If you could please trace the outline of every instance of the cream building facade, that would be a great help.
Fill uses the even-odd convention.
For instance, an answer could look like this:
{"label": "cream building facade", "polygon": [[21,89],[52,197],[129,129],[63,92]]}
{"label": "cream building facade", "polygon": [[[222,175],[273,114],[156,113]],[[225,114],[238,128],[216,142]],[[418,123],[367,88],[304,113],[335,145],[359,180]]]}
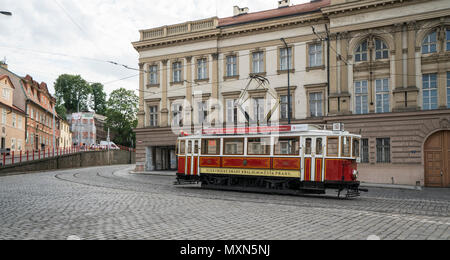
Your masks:
{"label": "cream building facade", "polygon": [[1,140],[0,147],[1,151],[6,151],[7,148],[11,152],[17,152],[22,151],[25,147],[25,112],[13,105],[14,91],[14,86],[10,78],[6,75],[2,75],[0,78],[0,126],[1,130],[0,135]]}
{"label": "cream building facade", "polygon": [[[290,5],[288,1],[279,1],[280,8],[254,13],[235,7],[235,16],[226,18],[214,18],[141,31],[141,39],[133,44],[140,56],[140,85],[139,124],[137,130],[137,171],[176,168],[175,151],[176,132],[172,131],[171,126],[193,128],[241,124],[246,120],[233,106],[253,74],[266,77],[281,100],[281,105],[273,119],[281,124],[287,123],[287,77],[289,73],[292,104],[293,123],[329,124],[335,122],[343,122],[349,131],[363,135],[362,162],[359,167],[362,181],[372,182],[446,187],[450,186],[450,133],[450,2],[446,0],[373,0],[356,1],[334,0],[317,0],[307,4]],[[270,95],[265,91],[253,88],[249,92],[250,98],[244,106],[256,121],[272,107]]]}
{"label": "cream building facade", "polygon": [[59,148],[64,149],[71,148],[72,146],[72,131],[70,130],[70,126],[68,122],[65,120],[61,118],[59,118],[59,129],[60,133],[59,140]]}

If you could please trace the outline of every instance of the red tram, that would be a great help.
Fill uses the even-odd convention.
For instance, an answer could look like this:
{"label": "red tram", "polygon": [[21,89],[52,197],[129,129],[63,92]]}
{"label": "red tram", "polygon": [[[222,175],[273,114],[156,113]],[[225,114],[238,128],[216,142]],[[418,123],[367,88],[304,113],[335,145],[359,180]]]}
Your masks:
{"label": "red tram", "polygon": [[335,189],[340,193],[347,190],[346,197],[355,197],[360,195],[360,191],[367,191],[359,188],[357,165],[360,159],[360,136],[343,131],[341,124],[335,124],[332,130],[323,130],[320,126],[306,125],[274,126],[214,129],[202,130],[202,134],[180,137],[177,144],[178,164],[177,180],[179,184],[201,182],[202,188],[213,189],[256,192],[265,192],[287,194],[325,194],[327,189]]}

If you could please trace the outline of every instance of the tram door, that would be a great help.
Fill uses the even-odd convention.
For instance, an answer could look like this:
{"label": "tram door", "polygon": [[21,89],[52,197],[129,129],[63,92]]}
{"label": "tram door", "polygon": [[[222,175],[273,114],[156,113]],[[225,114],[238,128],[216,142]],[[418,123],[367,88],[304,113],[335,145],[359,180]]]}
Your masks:
{"label": "tram door", "polygon": [[322,182],[324,178],[324,139],[321,137],[304,137],[302,142],[303,152],[302,161],[303,159],[302,166],[303,164],[302,179],[303,181]]}
{"label": "tram door", "polygon": [[201,145],[201,141],[199,140],[188,140],[187,143],[187,147],[188,149],[186,159],[186,174],[189,175],[198,175],[199,171],[199,160]]}

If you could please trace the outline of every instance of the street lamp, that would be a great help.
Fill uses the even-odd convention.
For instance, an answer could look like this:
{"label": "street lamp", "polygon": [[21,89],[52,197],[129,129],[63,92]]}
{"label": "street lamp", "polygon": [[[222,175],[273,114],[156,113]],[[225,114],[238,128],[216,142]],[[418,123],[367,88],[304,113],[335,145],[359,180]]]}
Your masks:
{"label": "street lamp", "polygon": [[8,16],[12,16],[12,13],[10,12],[4,11],[0,11],[0,15],[1,14]]}
{"label": "street lamp", "polygon": [[288,87],[288,122],[289,126],[291,123],[291,113],[292,115],[291,106],[291,99],[290,82],[290,65],[289,52],[289,48],[287,43],[284,38],[279,39],[285,44],[286,49],[287,63]]}

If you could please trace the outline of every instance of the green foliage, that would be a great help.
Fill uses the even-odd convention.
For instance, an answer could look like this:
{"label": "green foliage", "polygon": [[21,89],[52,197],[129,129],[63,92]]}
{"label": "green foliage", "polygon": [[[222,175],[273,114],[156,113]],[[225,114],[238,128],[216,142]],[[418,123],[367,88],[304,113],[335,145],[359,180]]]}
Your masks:
{"label": "green foliage", "polygon": [[83,79],[78,74],[77,76],[73,75],[64,74],[59,76],[54,85],[55,89],[56,97],[58,106],[64,105],[67,113],[73,113],[78,111],[78,103],[80,111],[87,111],[91,105],[90,96],[92,89],[88,82]]}
{"label": "green foliage", "polygon": [[55,110],[58,115],[62,118],[67,121],[67,112],[65,106],[60,104],[60,105],[55,106]]}
{"label": "green foliage", "polygon": [[107,109],[106,93],[104,92],[104,88],[103,84],[99,83],[93,83],[92,85],[91,83],[93,102],[93,110],[98,114],[102,115],[106,115]]}
{"label": "green foliage", "polygon": [[136,138],[133,129],[137,127],[138,121],[137,122],[138,102],[138,96],[132,91],[121,88],[112,92],[108,101],[108,108],[106,114],[107,118],[105,126],[105,130],[106,129],[110,128],[111,136],[115,136],[114,137],[113,141],[118,144],[130,147],[135,145]]}

